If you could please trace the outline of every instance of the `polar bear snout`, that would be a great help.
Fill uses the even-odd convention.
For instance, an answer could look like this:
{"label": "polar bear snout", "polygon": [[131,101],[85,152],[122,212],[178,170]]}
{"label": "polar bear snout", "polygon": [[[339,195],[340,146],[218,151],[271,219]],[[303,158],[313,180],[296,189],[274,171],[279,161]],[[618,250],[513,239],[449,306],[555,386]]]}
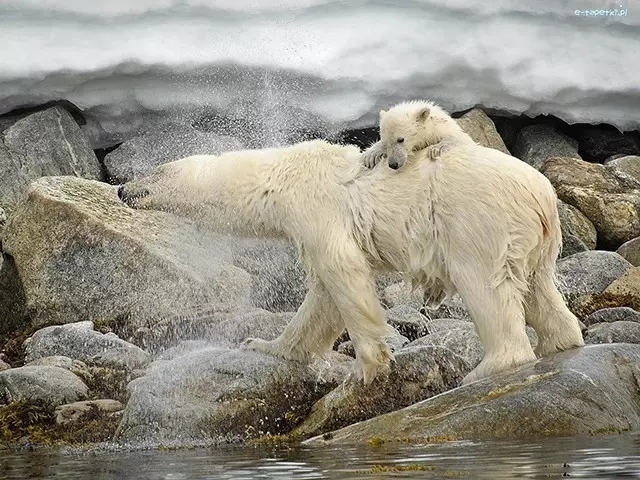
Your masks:
{"label": "polar bear snout", "polygon": [[389,167],[394,170],[398,170],[396,169],[400,168],[400,164],[396,161],[391,161],[390,159],[389,163]]}
{"label": "polar bear snout", "polygon": [[129,184],[124,184],[119,186],[117,193],[120,200],[125,203],[131,207],[136,208],[138,204],[139,200],[149,195],[149,190],[144,187],[137,187],[133,185]]}

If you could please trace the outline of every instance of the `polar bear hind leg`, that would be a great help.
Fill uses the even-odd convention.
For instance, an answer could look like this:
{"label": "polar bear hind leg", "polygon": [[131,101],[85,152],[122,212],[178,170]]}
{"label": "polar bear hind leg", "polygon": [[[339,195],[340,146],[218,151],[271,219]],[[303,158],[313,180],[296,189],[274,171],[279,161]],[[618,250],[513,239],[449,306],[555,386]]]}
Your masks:
{"label": "polar bear hind leg", "polygon": [[468,309],[484,349],[484,356],[480,364],[462,380],[463,385],[535,360],[536,358],[526,333],[523,295],[514,280],[508,277],[495,287],[488,285],[486,276],[463,266],[451,271],[451,278]]}
{"label": "polar bear hind leg", "polygon": [[526,322],[533,327],[538,337],[538,343],[535,350],[536,355],[540,357],[558,352],[583,346],[584,342],[579,322],[575,316],[568,308],[554,281],[553,275],[549,271],[535,272],[530,285],[530,291],[526,298]]}

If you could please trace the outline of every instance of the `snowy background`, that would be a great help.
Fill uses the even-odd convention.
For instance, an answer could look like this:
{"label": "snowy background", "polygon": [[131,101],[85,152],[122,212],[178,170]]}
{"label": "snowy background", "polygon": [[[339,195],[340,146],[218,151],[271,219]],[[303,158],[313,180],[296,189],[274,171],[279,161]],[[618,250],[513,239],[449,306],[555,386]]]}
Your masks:
{"label": "snowy background", "polygon": [[[568,122],[606,122],[625,130],[640,128],[640,63],[640,0],[615,1],[577,0],[346,0],[0,0],[0,115],[15,108],[64,98],[84,109],[95,148],[123,139],[154,115],[181,118],[257,117],[263,125],[278,125],[274,135],[290,126],[323,129],[370,126],[376,124],[378,110],[400,100],[421,97],[434,99],[453,112],[478,105],[514,113],[553,114]],[[584,16],[585,9],[617,9],[627,14],[619,16]]]}

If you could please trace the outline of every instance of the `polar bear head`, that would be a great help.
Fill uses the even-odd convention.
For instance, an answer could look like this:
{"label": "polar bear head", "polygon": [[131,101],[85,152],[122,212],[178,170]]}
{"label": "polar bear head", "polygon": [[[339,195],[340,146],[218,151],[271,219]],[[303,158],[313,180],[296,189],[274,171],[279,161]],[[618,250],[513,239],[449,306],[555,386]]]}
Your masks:
{"label": "polar bear head", "polygon": [[390,168],[397,169],[403,166],[410,154],[439,142],[445,137],[466,135],[460,128],[454,119],[443,109],[431,101],[421,100],[415,100],[398,104],[386,111],[382,110],[379,117],[381,150],[386,154]]}

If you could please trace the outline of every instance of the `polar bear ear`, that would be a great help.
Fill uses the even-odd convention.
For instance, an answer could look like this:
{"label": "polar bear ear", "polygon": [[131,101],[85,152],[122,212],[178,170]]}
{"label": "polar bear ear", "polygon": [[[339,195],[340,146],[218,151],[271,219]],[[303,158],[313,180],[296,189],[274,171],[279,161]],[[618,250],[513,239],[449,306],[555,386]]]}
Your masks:
{"label": "polar bear ear", "polygon": [[428,107],[421,107],[416,114],[416,120],[419,122],[424,122],[429,117],[430,113],[430,108]]}
{"label": "polar bear ear", "polygon": [[380,110],[379,115],[381,119],[387,112],[386,110]]}

